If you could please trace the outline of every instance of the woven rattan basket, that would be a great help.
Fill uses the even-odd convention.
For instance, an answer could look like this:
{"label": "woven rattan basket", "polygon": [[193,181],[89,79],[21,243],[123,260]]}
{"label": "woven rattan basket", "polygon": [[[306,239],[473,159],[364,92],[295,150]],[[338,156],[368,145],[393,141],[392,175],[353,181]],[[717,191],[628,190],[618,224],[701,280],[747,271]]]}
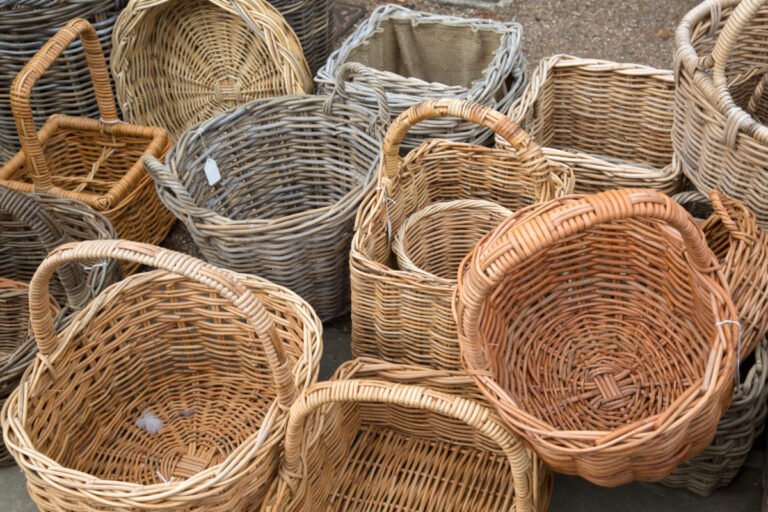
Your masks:
{"label": "woven rattan basket", "polygon": [[[378,7],[328,59],[327,63],[317,72],[316,81],[320,89],[328,90],[334,86],[337,70],[346,62],[358,62],[371,69],[387,93],[392,119],[414,104],[429,98],[455,98],[475,101],[505,112],[520,93],[525,83],[524,60],[521,49],[522,28],[515,22],[506,23],[485,19],[469,19],[418,12],[388,3]],[[482,144],[492,138],[492,134],[475,124],[457,119],[439,119],[424,123],[410,132],[403,142],[403,148],[410,150],[426,139],[445,138],[453,141]],[[350,86],[350,95],[355,102],[375,109],[378,99],[374,90],[364,85]]]}
{"label": "woven rattan basket", "polygon": [[768,99],[762,95],[768,76],[768,54],[765,36],[768,8],[761,0],[709,0],[697,6],[684,17],[676,32],[676,59],[675,68],[677,81],[673,143],[684,173],[694,186],[703,193],[716,189],[742,202],[755,212],[762,228],[768,227],[768,204],[764,199],[768,191],[768,161],[765,157],[768,145]]}
{"label": "woven rattan basket", "polygon": [[[111,52],[111,42],[112,28],[119,12],[128,0],[78,0],[34,1],[0,0],[0,165],[14,156],[20,147],[16,134],[16,125],[11,109],[10,95],[11,85],[16,76],[44,43],[69,21],[75,18],[86,18],[94,24],[107,61]],[[79,42],[64,51],[62,56],[36,86],[33,110],[36,122],[41,124],[51,115],[58,113],[84,117],[94,117],[98,115],[98,106],[93,91],[86,61]]]}
{"label": "woven rattan basket", "polygon": [[[437,99],[424,102],[406,111],[391,126],[384,142],[377,189],[367,197],[358,213],[356,230],[351,249],[352,323],[352,351],[354,355],[379,358],[393,362],[454,370],[461,368],[460,353],[451,309],[453,282],[427,275],[422,272],[397,269],[391,241],[408,217],[432,203],[463,199],[481,199],[494,202],[513,211],[526,205],[573,191],[573,178],[569,167],[546,160],[535,142],[506,116],[480,104],[458,100]],[[402,159],[399,155],[402,141],[412,127],[426,120],[453,116],[473,122],[506,137],[518,152],[509,151],[443,140],[428,141]]]}
{"label": "woven rattan basket", "polygon": [[[162,205],[140,160],[143,155],[162,156],[169,145],[163,129],[120,123],[118,118],[106,65],[94,27],[82,18],[70,22],[51,39],[25,67],[14,82],[12,92],[12,106],[23,149],[0,170],[0,185],[26,192],[34,190],[80,201],[103,213],[112,223],[120,237],[144,242],[157,243],[163,240],[173,224],[173,216]],[[38,80],[71,42],[80,37],[88,61],[101,116],[100,120],[60,115],[52,116],[38,133],[33,119],[30,98]],[[136,265],[127,265],[124,270],[129,273],[137,269]]]}
{"label": "woven rattan basket", "polygon": [[[30,286],[31,324],[42,356],[37,358],[3,408],[2,423],[6,444],[27,478],[27,489],[38,507],[45,512],[109,510],[169,510],[244,511],[257,509],[277,471],[287,409],[299,392],[316,379],[321,351],[321,324],[311,308],[294,293],[261,279],[220,269],[189,256],[145,244],[125,241],[100,241],[65,245],[52,252],[35,274]],[[76,315],[71,324],[60,334],[54,334],[51,316],[45,311],[51,274],[62,264],[86,258],[128,259],[160,270],[134,275],[107,289]]]}
{"label": "woven rattan basket", "polygon": [[570,196],[519,210],[483,239],[461,265],[455,307],[463,360],[484,394],[514,431],[523,436],[553,470],[580,476],[598,485],[615,486],[634,480],[657,481],[669,475],[676,466],[704,450],[714,438],[718,421],[730,404],[737,361],[738,318],[724,278],[701,230],[687,212],[666,194],[646,189],[621,189],[588,196]]}
{"label": "woven rattan basket", "polygon": [[551,492],[551,477],[538,458],[502,425],[484,402],[467,373],[432,370],[421,367],[399,365],[368,359],[347,362],[339,368],[333,380],[312,386],[292,407],[288,422],[281,479],[269,502],[271,511],[361,511],[365,510],[452,511],[460,510],[533,512],[547,510]]}
{"label": "woven rattan basket", "polygon": [[[364,108],[344,101],[343,84],[362,67],[351,64],[340,71],[338,92],[327,96],[296,95],[252,102],[222,114],[185,133],[169,154],[167,167],[149,159],[146,164],[156,181],[161,199],[186,225],[206,260],[233,270],[262,276],[295,291],[311,304],[324,321],[349,309],[349,249],[353,231],[355,210],[372,185],[387,116],[385,112],[378,116]],[[217,161],[221,179],[213,184],[202,171],[208,158]]]}
{"label": "woven rattan basket", "polygon": [[332,0],[268,0],[283,16],[295,32],[300,42],[311,73],[316,72],[325,62],[331,49],[333,32]]}
{"label": "woven rattan basket", "polygon": [[185,130],[224,111],[253,99],[308,92],[312,91],[312,80],[297,37],[281,15],[265,0],[131,0],[118,19],[114,31],[114,49],[112,69],[116,84],[118,99],[127,121],[164,127],[175,141]]}
{"label": "woven rattan basket", "polygon": [[[529,132],[543,147],[548,158],[565,163],[573,168],[577,192],[592,193],[609,189],[638,187],[655,189],[669,193],[677,191],[680,179],[679,167],[671,166],[673,153],[670,135],[672,128],[674,97],[673,72],[637,65],[559,55],[555,55],[540,62],[522,96],[513,103],[509,116]],[[507,146],[502,139],[496,139],[500,146]]]}

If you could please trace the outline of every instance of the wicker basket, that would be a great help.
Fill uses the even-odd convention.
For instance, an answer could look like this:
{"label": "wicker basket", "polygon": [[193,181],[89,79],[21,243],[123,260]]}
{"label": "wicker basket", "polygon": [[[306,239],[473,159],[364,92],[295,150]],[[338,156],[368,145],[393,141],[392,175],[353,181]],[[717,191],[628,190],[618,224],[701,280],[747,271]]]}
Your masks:
{"label": "wicker basket", "polygon": [[269,0],[272,5],[284,16],[287,22],[295,32],[300,42],[311,73],[316,72],[325,62],[331,49],[333,32],[331,0]]}
{"label": "wicker basket", "polygon": [[[309,302],[322,319],[329,319],[347,311],[349,306],[349,246],[351,242],[355,212],[362,198],[371,188],[387,117],[385,112],[378,116],[364,108],[343,101],[345,81],[362,69],[356,64],[341,69],[338,93],[326,97],[299,95],[252,102],[222,114],[185,133],[169,154],[167,168],[152,158],[145,162],[156,181],[161,199],[186,225],[207,261],[236,271],[259,275],[291,289]],[[202,170],[207,159],[215,159],[222,179],[212,185]]]}
{"label": "wicker basket", "polygon": [[[317,72],[316,81],[319,88],[327,90],[334,86],[334,78],[340,66],[348,62],[362,63],[371,69],[387,92],[392,119],[414,104],[429,98],[455,98],[475,101],[505,112],[520,93],[525,83],[524,60],[521,49],[522,28],[516,23],[505,23],[484,19],[469,19],[429,14],[390,4],[378,7],[336,51],[331,54],[326,64]],[[493,135],[475,124],[453,119],[440,119],[424,123],[410,133],[402,143],[406,150],[412,149],[425,139],[446,138],[453,141],[482,144],[489,141]],[[354,101],[374,109],[379,98],[371,88],[360,85],[350,88],[350,94]]]}
{"label": "wicker basket", "polygon": [[588,196],[572,196],[529,207],[514,214],[483,239],[461,265],[456,296],[456,318],[464,362],[485,395],[515,432],[524,437],[554,471],[578,475],[598,485],[615,486],[634,480],[657,481],[667,477],[678,464],[702,452],[714,438],[718,421],[730,404],[737,361],[738,318],[724,278],[701,230],[680,205],[663,193],[645,189],[621,189]]}
{"label": "wicker basket", "polygon": [[768,101],[762,94],[768,75],[768,54],[765,43],[768,9],[760,0],[709,0],[697,6],[682,19],[676,34],[677,51],[675,67],[678,85],[676,92],[673,143],[684,173],[696,188],[704,194],[716,189],[742,202],[756,213],[760,225],[765,229],[768,225],[768,204],[764,199],[768,191],[768,161],[764,158],[768,147],[768,128],[763,123],[768,122]]}
{"label": "wicker basket", "polygon": [[224,111],[253,99],[308,92],[312,91],[312,80],[297,37],[279,13],[265,0],[131,0],[118,19],[114,31],[114,49],[112,69],[116,84],[118,99],[127,121],[164,127],[175,141],[183,131]]}
{"label": "wicker basket", "polygon": [[[671,166],[673,153],[670,135],[672,127],[674,96],[674,82],[672,72],[638,65],[560,55],[555,55],[540,62],[522,96],[511,106],[510,117],[521,125],[542,145],[548,158],[572,166],[576,180],[576,192],[592,193],[610,189],[638,187],[654,189],[669,193],[677,191],[681,176],[678,167]],[[496,142],[503,147],[508,146],[498,137]]]}
{"label": "wicker basket", "polygon": [[[87,18],[94,24],[107,61],[111,52],[111,42],[112,28],[119,12],[128,0],[73,0],[37,1],[0,0],[0,165],[11,158],[20,148],[16,135],[16,124],[11,110],[10,95],[11,85],[16,76],[45,42],[70,20],[76,18]],[[33,108],[36,123],[42,124],[53,113],[63,113],[74,116],[91,117],[98,115],[98,108],[91,84],[91,80],[81,46],[77,43],[67,50],[36,87]]]}
{"label": "wicker basket", "polygon": [[538,458],[504,427],[487,407],[467,374],[399,365],[368,359],[347,362],[339,368],[333,380],[312,386],[292,407],[286,432],[285,453],[279,485],[273,491],[267,510],[284,511],[324,510],[355,511],[369,510],[448,511],[464,510],[533,512],[546,510],[551,496],[551,476]]}
{"label": "wicker basket", "polygon": [[399,270],[425,274],[450,284],[455,284],[456,276],[461,262],[483,236],[513,212],[495,203],[483,200],[461,199],[457,200],[430,204],[407,218],[399,228],[392,243],[392,250],[397,258]]}
{"label": "wicker basket", "polygon": [[[0,170],[0,184],[23,192],[38,191],[80,201],[103,213],[111,221],[120,237],[144,242],[157,243],[163,240],[173,224],[173,216],[162,205],[140,160],[143,155],[162,156],[169,143],[163,129],[119,123],[106,65],[94,27],[82,18],[70,22],[49,41],[27,65],[13,84],[12,105],[23,149]],[[101,115],[100,120],[58,115],[52,116],[38,133],[33,119],[30,98],[35,84],[66,47],[80,37],[91,71]],[[137,265],[128,265],[123,269],[128,273],[137,270]]]}
{"label": "wicker basket", "polygon": [[[186,255],[140,243],[124,241],[100,241],[60,246],[41,265],[30,284],[31,323],[42,357],[37,358],[3,408],[2,423],[6,445],[25,474],[30,495],[43,512],[114,510],[204,510],[214,512],[256,510],[277,473],[287,409],[300,391],[316,379],[321,351],[321,325],[309,306],[296,295],[265,280],[220,269]],[[127,259],[162,270],[134,275],[107,289],[80,312],[62,334],[53,333],[51,316],[40,306],[48,300],[48,283],[57,266],[86,258]]]}
{"label": "wicker basket", "polygon": [[[453,370],[461,368],[460,352],[451,310],[453,283],[418,272],[396,269],[391,239],[409,216],[432,203],[460,199],[483,199],[513,210],[540,200],[546,200],[572,190],[573,178],[568,166],[548,161],[534,142],[507,117],[489,108],[473,102],[437,99],[427,101],[413,107],[400,116],[390,128],[384,143],[377,189],[368,196],[358,212],[357,226],[351,249],[352,321],[352,351],[354,355],[379,358],[393,362]],[[450,116],[459,117],[497,132],[510,141],[519,153],[444,140],[427,141],[404,158],[399,157],[401,142],[412,127],[425,120]]]}

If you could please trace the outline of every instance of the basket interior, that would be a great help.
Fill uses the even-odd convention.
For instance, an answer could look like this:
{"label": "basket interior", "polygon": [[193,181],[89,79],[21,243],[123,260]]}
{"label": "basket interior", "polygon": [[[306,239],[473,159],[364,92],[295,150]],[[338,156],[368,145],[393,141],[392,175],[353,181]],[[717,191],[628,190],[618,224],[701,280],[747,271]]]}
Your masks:
{"label": "basket interior", "polygon": [[717,322],[711,306],[711,292],[685,260],[679,235],[662,222],[646,219],[630,219],[596,226],[550,246],[517,265],[486,298],[479,328],[499,383],[526,412],[561,431],[608,431],[663,413],[676,398],[703,379]]}
{"label": "basket interior", "polygon": [[[262,349],[257,347],[244,318],[224,298],[193,282],[158,271],[130,277],[101,295],[105,300],[91,303],[84,312],[89,314],[53,363],[57,372],[44,372],[29,401],[30,414],[24,427],[36,449],[66,467],[86,472],[98,478],[148,485],[187,478],[222,461],[248,437],[257,432],[265,414],[276,398],[275,386]],[[303,349],[304,324],[286,299],[260,288],[252,290],[274,316],[290,362],[294,364]],[[150,432],[145,422],[153,416],[161,421],[159,432]]]}
{"label": "basket interior", "polygon": [[351,49],[344,62],[358,62],[377,70],[392,72],[404,77],[413,77],[425,81],[470,88],[474,82],[482,79],[502,44],[503,35],[497,31],[464,25],[452,25],[435,22],[418,22],[409,18],[393,17],[382,20],[375,31]]}

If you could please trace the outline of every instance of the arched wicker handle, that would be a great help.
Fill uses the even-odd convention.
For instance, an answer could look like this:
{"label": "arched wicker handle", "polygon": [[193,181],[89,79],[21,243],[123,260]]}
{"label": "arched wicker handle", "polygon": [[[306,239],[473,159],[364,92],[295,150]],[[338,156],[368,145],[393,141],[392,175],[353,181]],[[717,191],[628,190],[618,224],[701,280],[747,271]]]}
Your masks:
{"label": "arched wicker handle", "polygon": [[31,107],[31,94],[36,83],[68,46],[79,38],[82,42],[83,49],[86,56],[101,117],[104,122],[111,123],[118,121],[116,106],[106,63],[96,31],[88,21],[78,18],[71,21],[43,46],[15,78],[11,88],[10,101],[21,144],[30,167],[30,173],[37,190],[44,191],[53,188],[53,181],[39,140]]}
{"label": "arched wicker handle", "polygon": [[[143,166],[154,180],[159,196],[164,202],[173,201],[180,203],[180,207],[169,208],[175,212],[182,211],[189,212],[190,216],[197,217],[208,214],[209,210],[200,208],[185,186],[174,175],[167,166],[154,156],[149,155],[142,157]],[[185,137],[195,135],[198,132],[192,131],[188,131],[181,135],[180,144]]]}
{"label": "arched wicker handle", "polygon": [[490,364],[479,334],[481,311],[485,299],[511,270],[525,260],[559,241],[597,225],[630,218],[651,218],[665,221],[680,233],[691,261],[702,272],[711,273],[717,266],[717,260],[709,248],[703,233],[685,209],[666,194],[648,189],[624,189],[606,191],[593,195],[580,197],[562,206],[547,210],[521,221],[515,216],[506,220],[495,230],[487,235],[464,260],[460,268],[457,288],[454,293],[454,315],[458,326],[462,352],[469,368],[480,372],[490,370]]}
{"label": "arched wicker handle", "polygon": [[190,256],[147,244],[122,240],[106,240],[65,244],[52,251],[39,267],[30,284],[30,321],[40,353],[47,356],[53,353],[57,347],[57,339],[53,319],[48,308],[49,300],[49,282],[56,269],[63,264],[88,259],[114,259],[133,262],[165,270],[175,275],[182,276],[206,286],[231,302],[234,307],[244,315],[253,329],[258,342],[266,354],[276,384],[278,400],[283,406],[289,406],[295,398],[297,393],[283,347],[272,317],[257,298],[240,282],[237,274],[214,266]]}
{"label": "arched wicker handle", "polygon": [[430,99],[413,106],[397,117],[390,127],[385,137],[382,148],[382,164],[383,173],[379,175],[380,184],[389,187],[383,180],[391,181],[399,172],[400,162],[400,146],[411,127],[423,121],[444,117],[456,117],[478,124],[491,130],[509,142],[523,161],[545,160],[541,148],[521,127],[507,116],[477,102],[455,99]]}
{"label": "arched wicker handle", "polygon": [[374,73],[367,67],[359,63],[351,62],[341,66],[337,72],[335,79],[335,86],[324,107],[325,113],[330,113],[337,95],[346,101],[348,98],[346,87],[347,83],[353,80],[362,82],[373,90],[376,96],[378,108],[377,117],[382,127],[386,127],[390,120],[390,113],[387,94],[383,86]]}

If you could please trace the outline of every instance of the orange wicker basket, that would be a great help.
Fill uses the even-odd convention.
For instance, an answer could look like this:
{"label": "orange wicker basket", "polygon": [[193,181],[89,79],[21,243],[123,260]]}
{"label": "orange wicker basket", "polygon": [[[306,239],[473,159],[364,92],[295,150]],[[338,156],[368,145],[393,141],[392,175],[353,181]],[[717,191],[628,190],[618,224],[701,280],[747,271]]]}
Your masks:
{"label": "orange wicker basket", "polygon": [[461,265],[456,295],[455,312],[464,362],[484,393],[512,429],[525,438],[554,471],[578,475],[599,485],[616,486],[633,480],[659,481],[682,462],[700,453],[713,441],[719,419],[732,401],[739,321],[723,274],[698,225],[682,207],[665,194],[647,189],[622,189],[586,196],[570,196],[527,208],[511,216],[478,244]]}

